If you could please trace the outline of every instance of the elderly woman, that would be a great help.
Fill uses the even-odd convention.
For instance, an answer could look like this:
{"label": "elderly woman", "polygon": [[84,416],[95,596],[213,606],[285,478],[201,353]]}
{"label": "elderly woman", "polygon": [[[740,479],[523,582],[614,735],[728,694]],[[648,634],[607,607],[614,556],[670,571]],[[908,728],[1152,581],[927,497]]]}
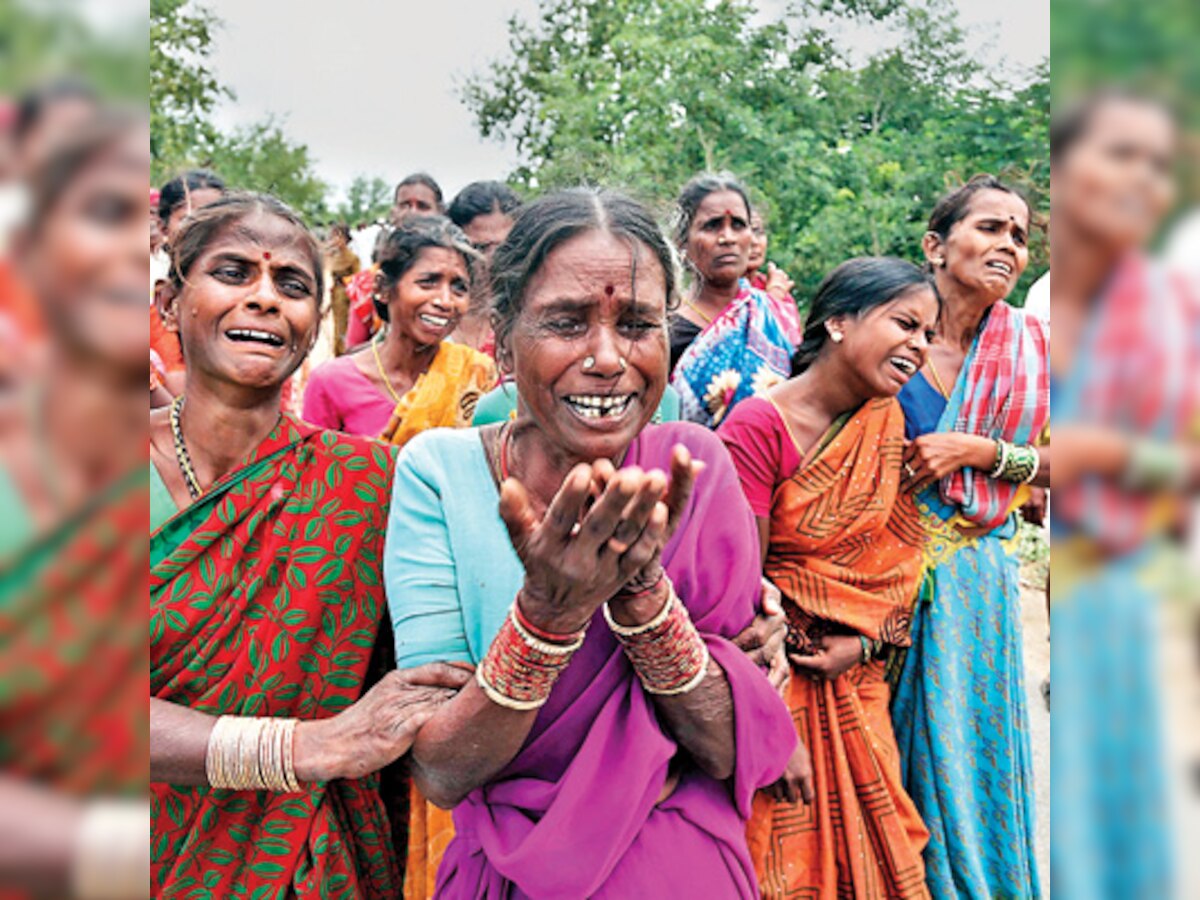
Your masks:
{"label": "elderly woman", "polygon": [[676,286],[671,250],[645,209],[617,195],[579,190],[544,197],[523,210],[492,263],[499,359],[515,376],[521,403],[515,421],[474,431],[433,431],[414,439],[399,462],[384,563],[400,665],[440,661],[474,664],[476,679],[420,729],[412,755],[414,779],[428,798],[454,812],[455,835],[438,873],[439,898],[692,896],[753,897],[758,893],[743,831],[753,792],[781,775],[796,739],[780,696],[730,639],[751,621],[760,589],[753,516],[741,499],[733,466],[716,436],[686,423],[647,427],[666,384],[668,361],[666,314]]}
{"label": "elderly woman", "polygon": [[215,896],[318,896],[335,886],[356,897],[394,897],[399,889],[399,862],[375,772],[407,751],[418,725],[467,678],[462,671],[443,666],[389,674],[366,692],[384,601],[379,572],[393,453],[370,441],[318,429],[280,411],[281,389],[316,341],[322,303],[321,252],[317,243],[293,212],[272,197],[233,194],[189,215],[172,246],[171,280],[166,296],[167,326],[180,337],[188,367],[185,393],[150,419],[150,762],[153,812],[151,885],[155,894],[171,895],[201,883]]}
{"label": "elderly woman", "polygon": [[466,345],[447,340],[468,311],[475,252],[460,229],[445,218],[412,216],[404,218],[387,238],[380,255],[375,304],[379,316],[389,325],[384,333],[364,347],[319,366],[310,377],[305,393],[303,419],[315,425],[355,435],[374,437],[401,446],[425,428],[470,426],[477,399],[496,384],[495,366],[490,357]]}
{"label": "elderly woman", "polygon": [[745,188],[730,175],[701,175],[684,186],[677,203],[675,241],[693,278],[683,305],[670,322],[672,385],[680,394],[682,418],[716,428],[737,403],[786,379],[790,371],[790,358],[800,337],[795,308],[786,309],[786,302],[752,286],[745,278],[755,240],[751,227],[752,210]]}
{"label": "elderly woman", "polygon": [[928,591],[914,614],[911,647],[896,691],[893,714],[905,768],[905,783],[931,833],[925,853],[928,886],[933,897],[1039,897],[1035,855],[1033,773],[1025,690],[1018,562],[1010,543],[1031,484],[1049,485],[1049,447],[1037,446],[1049,421],[1049,345],[1044,323],[1004,302],[1027,265],[1031,208],[1017,192],[986,174],[947,194],[934,206],[923,245],[944,308],[922,370],[899,392],[910,443],[905,455],[906,485],[920,491],[918,504],[927,534]]}

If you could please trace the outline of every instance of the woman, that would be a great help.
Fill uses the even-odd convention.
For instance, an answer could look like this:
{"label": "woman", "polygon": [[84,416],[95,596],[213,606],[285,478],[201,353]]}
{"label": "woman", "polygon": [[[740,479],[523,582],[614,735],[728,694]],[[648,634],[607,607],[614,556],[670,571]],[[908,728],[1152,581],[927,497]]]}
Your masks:
{"label": "woman", "polygon": [[398,227],[405,218],[412,216],[423,217],[444,215],[443,194],[438,183],[428,173],[418,172],[407,176],[399,182],[394,193],[394,200],[390,215],[391,224]]}
{"label": "woman", "polygon": [[682,418],[715,428],[738,402],[787,378],[797,335],[790,332],[771,295],[752,289],[743,277],[747,269],[752,238],[749,224],[751,209],[744,188],[729,175],[701,175],[686,184],[678,201],[676,243],[694,277],[688,295],[670,325],[672,384],[681,396]]}
{"label": "woman", "polygon": [[364,694],[384,603],[378,570],[393,456],[386,447],[316,428],[280,411],[280,389],[316,341],[322,299],[321,248],[293,212],[272,197],[233,194],[189,216],[172,247],[172,273],[166,296],[167,326],[180,336],[188,366],[185,394],[151,419],[150,674],[153,890],[166,896],[201,884],[215,896],[318,896],[335,887],[357,897],[394,897],[400,889],[398,859],[375,772],[405,753],[420,722],[466,680],[468,674],[446,667],[391,673]]}
{"label": "woman", "polygon": [[478,398],[496,384],[493,360],[476,350],[447,340],[468,308],[474,252],[459,229],[443,218],[409,217],[388,236],[378,266],[376,310],[389,326],[383,336],[357,351],[321,365],[312,373],[305,391],[303,418],[312,424],[350,434],[374,437],[401,446],[425,428],[469,426]]}
{"label": "woman", "polygon": [[745,276],[752,287],[765,292],[777,301],[776,310],[794,343],[798,343],[801,330],[797,305],[791,293],[795,283],[786,272],[767,260],[767,253],[769,241],[766,223],[759,206],[751,210],[750,223],[752,238],[747,270]]}
{"label": "woman", "polygon": [[892,648],[909,644],[908,627],[921,576],[923,536],[913,499],[900,489],[905,416],[894,396],[922,366],[937,322],[938,304],[928,277],[912,264],[896,259],[862,258],[843,263],[826,278],[815,295],[790,380],[741,404],[720,428],[757,521],[765,573],[782,591],[790,622],[789,651],[795,671],[787,699],[802,741],[813,757],[813,795],[804,809],[778,790],[758,794],[748,834],[763,897],[926,898],[921,851],[929,835],[901,784],[899,757],[889,715],[889,690],[885,677]]}
{"label": "woman", "polygon": [[[150,349],[152,354],[151,383],[158,382],[165,400],[178,395],[183,390],[184,365],[177,338],[165,330],[160,305],[157,297],[159,284],[166,284],[165,274],[169,268],[169,247],[176,236],[183,219],[194,210],[213,202],[223,196],[226,190],[224,182],[215,174],[204,169],[188,170],[164,184],[158,193],[157,216],[162,242],[159,257],[152,256],[152,269],[158,270],[152,282],[152,293],[149,313],[150,325]],[[159,402],[152,396],[152,407]]]}
{"label": "woman", "polygon": [[0,407],[0,782],[0,883],[15,896],[67,896],[103,886],[113,898],[146,896],[147,836],[145,710],[147,549],[141,537],[147,502],[143,449],[129,440],[145,427],[145,321],[148,130],[146,122],[96,111],[49,147],[30,176],[30,207],[25,225],[13,238],[22,281],[32,293],[47,343],[9,370],[7,345],[0,349],[7,372]]}
{"label": "woman", "polygon": [[[461,228],[485,264],[489,264],[496,249],[506,238],[513,224],[513,216],[521,204],[520,198],[502,182],[482,181],[469,184],[456,195],[448,207],[447,215],[454,224]],[[453,335],[453,339],[494,357],[494,337],[490,325],[490,298],[485,288],[486,278],[481,278],[470,308]]]}
{"label": "woman", "polygon": [[1053,511],[1055,735],[1050,756],[1054,773],[1051,857],[1055,891],[1066,897],[1172,896],[1171,843],[1164,771],[1159,657],[1161,572],[1172,556],[1168,532],[1180,517],[1180,499],[1200,486],[1200,457],[1194,442],[1198,415],[1195,281],[1189,283],[1144,253],[1172,206],[1179,131],[1170,113],[1159,102],[1129,93],[1103,92],[1069,107],[1052,121],[1051,138],[1055,343],[1053,355],[1056,473]]}
{"label": "woman", "polygon": [[441,898],[694,896],[753,897],[757,891],[743,833],[753,791],[778,778],[796,741],[784,707],[769,683],[729,640],[751,620],[760,589],[749,509],[735,501],[736,476],[717,438],[688,424],[647,427],[667,380],[666,310],[676,288],[670,248],[645,209],[617,195],[578,190],[546,196],[523,209],[492,267],[500,363],[514,373],[521,404],[514,422],[471,431],[427,432],[405,448],[398,470],[384,564],[400,665],[451,660],[476,664],[476,680],[419,731],[412,758],[415,781],[430,800],[454,811],[455,837],[447,849],[436,883]]}
{"label": "woman", "polygon": [[350,301],[346,288],[346,282],[359,271],[361,264],[359,259],[349,247],[350,233],[348,226],[344,223],[338,222],[331,227],[325,255],[325,267],[330,280],[331,304],[333,323],[333,356],[341,356],[346,350],[346,337],[350,308]]}
{"label": "woman", "polygon": [[1041,888],[1035,867],[1034,790],[1024,676],[1018,560],[1010,543],[1030,484],[1049,485],[1049,446],[1035,446],[1047,426],[1049,410],[1048,335],[1041,321],[1004,303],[1026,266],[1031,210],[1022,196],[991,176],[978,176],[937,202],[922,244],[943,304],[937,335],[921,371],[898,395],[907,419],[906,483],[916,491],[928,539],[926,555],[929,578],[914,616],[911,645],[892,705],[907,788],[931,834],[925,853],[928,886],[933,897],[1040,897]]}

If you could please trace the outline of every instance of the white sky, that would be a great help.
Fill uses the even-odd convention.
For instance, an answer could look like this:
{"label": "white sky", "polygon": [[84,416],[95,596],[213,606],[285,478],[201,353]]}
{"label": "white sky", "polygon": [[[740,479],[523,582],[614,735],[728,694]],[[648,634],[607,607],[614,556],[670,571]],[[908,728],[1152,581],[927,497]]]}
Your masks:
{"label": "white sky", "polygon": [[[488,62],[507,55],[507,20],[515,11],[527,19],[537,7],[536,0],[443,0],[381,3],[369,0],[208,0],[208,4],[226,24],[216,35],[212,61],[218,80],[234,89],[238,99],[219,108],[216,122],[223,127],[254,122],[275,114],[290,137],[309,146],[319,176],[342,192],[357,174],[380,175],[391,183],[416,170],[428,170],[441,184],[448,200],[469,181],[505,177],[516,163],[515,149],[480,138],[456,91],[467,75],[484,70]],[[1049,54],[1049,0],[956,0],[973,51],[985,64],[1029,67]],[[786,0],[759,0],[764,13],[786,7]],[[856,40],[864,48],[880,38],[861,33]]]}

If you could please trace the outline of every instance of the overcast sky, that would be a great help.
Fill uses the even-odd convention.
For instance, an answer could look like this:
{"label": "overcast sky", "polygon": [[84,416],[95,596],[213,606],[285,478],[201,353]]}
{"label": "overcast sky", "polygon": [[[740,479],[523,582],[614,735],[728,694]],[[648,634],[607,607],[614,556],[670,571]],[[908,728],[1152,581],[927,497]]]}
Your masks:
{"label": "overcast sky", "polygon": [[[422,168],[439,180],[448,198],[471,180],[505,177],[515,164],[515,149],[477,136],[471,117],[456,93],[466,76],[507,53],[507,19],[515,12],[527,18],[537,7],[536,0],[443,0],[383,3],[367,0],[207,0],[225,25],[216,35],[213,64],[218,80],[236,90],[237,102],[221,106],[216,120],[223,127],[260,121],[270,113],[282,120],[287,135],[309,146],[319,176],[342,192],[356,174],[381,175],[391,182]],[[962,24],[969,29],[971,48],[989,65],[1032,66],[1049,53],[1049,0],[958,0]],[[764,0],[764,12],[785,7],[787,0]],[[860,42],[871,43],[872,35],[859,35]]]}

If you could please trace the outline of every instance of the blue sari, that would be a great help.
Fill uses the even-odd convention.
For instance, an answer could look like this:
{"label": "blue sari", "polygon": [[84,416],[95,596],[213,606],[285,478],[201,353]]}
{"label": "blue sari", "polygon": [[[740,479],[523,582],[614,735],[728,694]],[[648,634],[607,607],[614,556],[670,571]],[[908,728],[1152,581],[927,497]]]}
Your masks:
{"label": "blue sari", "polygon": [[[967,537],[952,524],[960,509],[943,501],[936,484],[923,492],[918,503],[928,535],[926,551],[927,583],[913,615],[912,642],[893,699],[892,714],[902,762],[904,786],[916,804],[931,835],[924,854],[928,889],[935,900],[1041,897],[1042,892],[1036,868],[1034,782],[1025,689],[1018,561],[1007,547],[1017,529],[1015,515],[985,535]],[[952,430],[966,393],[966,378],[975,351],[971,348],[949,402],[918,374],[899,393],[909,440],[926,433]]]}

